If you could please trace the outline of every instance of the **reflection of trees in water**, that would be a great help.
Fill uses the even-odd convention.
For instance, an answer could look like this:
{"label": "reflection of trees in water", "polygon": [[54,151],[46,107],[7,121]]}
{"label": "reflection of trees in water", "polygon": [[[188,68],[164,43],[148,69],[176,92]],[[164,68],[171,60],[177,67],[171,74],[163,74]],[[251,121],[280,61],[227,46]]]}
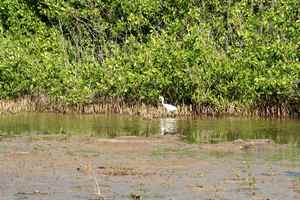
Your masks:
{"label": "reflection of trees in water", "polygon": [[239,131],[230,129],[226,130],[227,129],[215,129],[213,128],[209,129],[205,128],[205,129],[194,128],[190,128],[190,129],[184,131],[183,136],[184,140],[185,140],[191,143],[207,143],[211,144],[223,142],[228,141],[233,141],[240,138],[240,136],[241,136]]}
{"label": "reflection of trees in water", "polygon": [[172,118],[161,118],[160,121],[160,131],[161,135],[172,134],[176,134],[177,130],[176,121],[176,119]]}
{"label": "reflection of trees in water", "polygon": [[224,136],[221,132],[217,132],[214,130],[200,130],[194,129],[196,130],[190,130],[192,131],[188,133],[184,133],[184,139],[189,142],[192,143],[217,143],[223,140]]}
{"label": "reflection of trees in water", "polygon": [[27,134],[37,135],[46,134],[77,134],[111,138],[121,136],[150,136],[154,134],[176,134],[182,139],[190,143],[218,143],[226,141],[233,141],[237,139],[272,139],[275,143],[286,144],[296,144],[300,147],[300,125],[298,120],[260,120],[232,118],[216,119],[210,119],[206,118],[202,119],[195,118],[179,119],[168,117],[152,120],[145,120],[138,117],[132,117],[117,115],[108,116],[104,115],[62,115],[42,113],[19,113],[15,115],[10,115],[0,116],[0,139],[4,137],[11,137],[16,135]]}
{"label": "reflection of trees in water", "polygon": [[293,134],[283,134],[284,132],[277,128],[270,128],[272,127],[256,129],[251,129],[233,128],[218,128],[206,129],[208,128],[202,129],[196,128],[190,127],[192,128],[186,128],[183,133],[183,139],[191,143],[217,143],[229,141],[233,141],[239,139],[247,140],[248,139],[272,139],[275,143],[284,144],[300,144],[300,140]]}

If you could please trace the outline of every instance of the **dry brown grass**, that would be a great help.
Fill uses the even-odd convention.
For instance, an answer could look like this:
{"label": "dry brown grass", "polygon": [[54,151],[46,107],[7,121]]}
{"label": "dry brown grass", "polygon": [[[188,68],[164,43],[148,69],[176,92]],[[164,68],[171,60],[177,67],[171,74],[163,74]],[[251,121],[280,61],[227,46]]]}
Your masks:
{"label": "dry brown grass", "polygon": [[184,116],[205,115],[214,116],[227,115],[248,116],[271,117],[286,117],[293,116],[295,113],[298,117],[298,114],[293,112],[287,105],[282,105],[280,106],[276,105],[272,106],[268,105],[265,106],[261,105],[254,106],[247,108],[240,108],[235,105],[230,105],[219,112],[208,106],[202,105],[176,105],[177,109],[176,113],[174,114],[167,113],[165,109],[159,103],[156,105],[149,105],[139,102],[126,102],[123,98],[113,97],[106,97],[94,99],[83,103],[78,103],[74,104],[66,103],[62,100],[57,98],[50,98],[46,96],[24,96],[19,98],[7,100],[4,99],[0,100],[0,114],[8,114],[20,112],[47,112],[70,113],[95,114],[101,114],[115,113],[141,116],[145,119],[157,118],[163,116]]}

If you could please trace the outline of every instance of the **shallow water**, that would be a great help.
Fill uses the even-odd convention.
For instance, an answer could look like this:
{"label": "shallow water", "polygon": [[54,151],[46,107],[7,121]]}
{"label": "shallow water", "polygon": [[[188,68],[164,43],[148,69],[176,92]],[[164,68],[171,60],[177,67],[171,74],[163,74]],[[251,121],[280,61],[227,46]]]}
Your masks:
{"label": "shallow water", "polygon": [[227,141],[232,141],[238,139],[271,139],[280,144],[300,144],[300,124],[298,120],[254,119],[229,117],[223,118],[187,118],[183,119],[165,118],[146,120],[140,117],[136,117],[120,115],[76,115],[64,114],[42,113],[21,113],[13,115],[4,115],[0,116],[0,135],[4,136],[27,135],[61,134],[82,135],[105,137],[111,138],[119,136],[147,136],[171,134],[178,134],[184,140],[189,143],[217,143]]}

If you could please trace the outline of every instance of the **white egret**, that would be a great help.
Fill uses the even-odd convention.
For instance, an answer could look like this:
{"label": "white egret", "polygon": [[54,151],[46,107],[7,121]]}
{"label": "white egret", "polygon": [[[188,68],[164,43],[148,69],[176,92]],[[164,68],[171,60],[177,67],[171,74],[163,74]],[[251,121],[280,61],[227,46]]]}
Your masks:
{"label": "white egret", "polygon": [[162,104],[167,111],[170,112],[174,112],[178,109],[173,105],[169,104],[165,104],[164,101],[164,97],[160,96],[159,99],[160,99]]}

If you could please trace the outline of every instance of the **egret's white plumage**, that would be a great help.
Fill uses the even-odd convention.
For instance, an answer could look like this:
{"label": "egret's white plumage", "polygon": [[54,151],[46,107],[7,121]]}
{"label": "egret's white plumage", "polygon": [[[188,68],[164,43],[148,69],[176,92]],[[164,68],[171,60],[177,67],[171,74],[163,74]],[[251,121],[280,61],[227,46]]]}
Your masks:
{"label": "egret's white plumage", "polygon": [[165,104],[164,102],[164,99],[161,95],[159,98],[160,99],[162,104],[168,112],[174,112],[178,109],[173,105],[169,104]]}

